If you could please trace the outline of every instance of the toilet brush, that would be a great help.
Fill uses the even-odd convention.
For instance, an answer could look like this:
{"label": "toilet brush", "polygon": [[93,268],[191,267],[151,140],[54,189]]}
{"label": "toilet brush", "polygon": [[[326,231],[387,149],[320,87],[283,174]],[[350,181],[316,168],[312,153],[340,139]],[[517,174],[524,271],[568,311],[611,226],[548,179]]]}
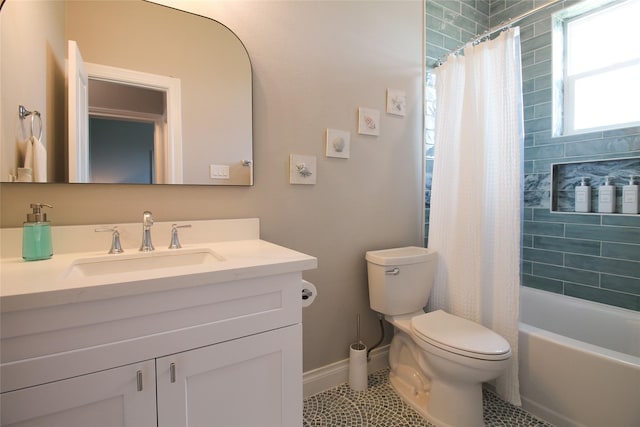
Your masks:
{"label": "toilet brush", "polygon": [[352,390],[357,391],[365,391],[367,388],[367,349],[360,339],[360,315],[357,313],[357,339],[355,343],[351,344],[350,348],[349,371],[349,385]]}

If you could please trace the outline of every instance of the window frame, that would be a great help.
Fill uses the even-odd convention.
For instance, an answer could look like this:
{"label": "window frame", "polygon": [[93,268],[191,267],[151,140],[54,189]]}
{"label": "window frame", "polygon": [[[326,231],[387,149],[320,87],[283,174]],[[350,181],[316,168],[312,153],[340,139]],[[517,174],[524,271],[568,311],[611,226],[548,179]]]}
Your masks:
{"label": "window frame", "polygon": [[626,128],[640,125],[640,120],[629,122],[612,124],[583,129],[575,129],[574,123],[575,119],[573,97],[576,81],[586,77],[595,76],[617,70],[621,70],[629,66],[640,64],[640,58],[630,60],[623,63],[611,64],[605,67],[571,76],[568,75],[567,58],[568,49],[567,44],[567,27],[570,22],[599,12],[607,8],[625,3],[630,0],[587,0],[576,5],[565,9],[552,15],[552,137],[558,137],[583,134],[606,130]]}

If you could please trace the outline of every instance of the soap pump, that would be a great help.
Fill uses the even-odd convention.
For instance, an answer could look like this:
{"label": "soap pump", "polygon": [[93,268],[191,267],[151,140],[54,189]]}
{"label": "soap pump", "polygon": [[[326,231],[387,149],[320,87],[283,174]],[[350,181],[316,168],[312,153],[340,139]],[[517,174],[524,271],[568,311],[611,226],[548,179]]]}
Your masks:
{"label": "soap pump", "polygon": [[613,183],[613,178],[610,176],[605,176],[605,183],[598,188],[598,212],[607,213],[614,213],[616,205],[616,189]]}
{"label": "soap pump", "polygon": [[24,261],[29,261],[49,259],[53,255],[50,222],[47,221],[46,213],[41,212],[43,207],[47,207],[52,208],[52,206],[44,203],[31,203],[32,213],[28,213],[26,222],[23,223],[23,238],[22,253]]}
{"label": "soap pump", "polygon": [[622,209],[622,213],[627,214],[636,214],[640,213],[640,186],[636,183],[636,179],[640,177],[636,176],[631,176],[628,185],[623,186],[623,194]]}
{"label": "soap pump", "polygon": [[582,177],[580,185],[575,187],[575,212],[590,212],[591,208],[591,188],[588,183],[589,177]]}

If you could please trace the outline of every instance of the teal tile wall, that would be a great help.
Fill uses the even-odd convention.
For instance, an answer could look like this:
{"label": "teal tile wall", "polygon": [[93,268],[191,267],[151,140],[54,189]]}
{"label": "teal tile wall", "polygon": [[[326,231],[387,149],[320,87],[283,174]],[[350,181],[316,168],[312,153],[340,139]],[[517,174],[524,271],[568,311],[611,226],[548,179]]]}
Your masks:
{"label": "teal tile wall", "polygon": [[427,69],[431,70],[435,65],[437,59],[463,44],[475,36],[487,30],[490,24],[490,0],[426,0],[426,41]]}
{"label": "teal tile wall", "polygon": [[[525,114],[525,208],[531,211],[531,220],[524,223],[523,256],[523,285],[630,309],[640,311],[640,217],[601,215],[559,214],[550,212],[550,195],[551,185],[550,168],[552,163],[576,162],[623,158],[640,156],[640,127],[555,138],[551,138],[551,13],[577,2],[566,1],[520,22],[523,62],[523,91]],[[492,12],[491,24],[516,15],[499,15]],[[616,175],[615,165],[625,162],[611,162],[610,174]],[[493,1],[492,7],[498,8],[497,3],[504,2]],[[566,183],[570,190],[575,183]],[[528,2],[506,1],[510,4]]]}
{"label": "teal tile wall", "polygon": [[[520,22],[523,72],[523,88],[525,127],[524,202],[522,285],[633,310],[640,311],[640,216],[550,213],[551,178],[550,171],[552,163],[584,162],[635,157],[640,156],[640,127],[555,138],[551,138],[551,14],[576,3],[576,0],[566,0]],[[427,75],[431,71],[437,58],[483,31],[542,4],[548,0],[454,0],[448,1],[426,0],[426,23]],[[432,167],[433,146],[428,145],[427,170]],[[428,231],[428,200],[427,196],[425,235]],[[433,135],[426,139],[427,144],[432,144]],[[430,193],[430,178],[425,193]],[[476,26],[469,22],[475,20]]]}

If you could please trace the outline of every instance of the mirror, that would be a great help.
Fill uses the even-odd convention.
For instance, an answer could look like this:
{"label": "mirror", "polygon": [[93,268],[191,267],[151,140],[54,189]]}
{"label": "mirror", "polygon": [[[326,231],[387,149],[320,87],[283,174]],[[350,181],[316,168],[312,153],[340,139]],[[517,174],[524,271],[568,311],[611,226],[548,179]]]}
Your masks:
{"label": "mirror", "polygon": [[[115,115],[118,137],[100,137],[108,145],[92,149],[90,139],[88,151],[103,161],[100,172],[84,181],[134,183],[128,176],[148,176],[147,182],[207,185],[253,185],[252,132],[252,80],[250,59],[242,43],[227,27],[211,19],[141,0],[121,1],[95,1],[5,0],[0,11],[0,46],[2,69],[0,76],[1,105],[0,114],[0,182],[16,181],[18,168],[23,166],[28,149],[24,141],[39,133],[39,119],[42,124],[42,143],[46,150],[46,182],[68,182],[77,151],[68,152],[70,138],[74,132],[68,123],[72,107],[67,100],[68,40],[75,41],[89,72],[89,133],[104,128],[103,122]],[[148,107],[155,112],[136,110],[135,117],[121,117],[121,113],[135,109],[118,98],[95,106],[98,88],[112,97],[121,90],[104,89],[105,84],[123,84],[111,72],[115,70],[126,76],[158,76],[178,82],[179,96],[169,95],[156,85],[143,83],[125,84],[125,89],[149,89],[153,98],[161,100],[161,107]],[[135,146],[136,142],[124,142],[124,136],[131,136],[134,132],[125,131],[132,122],[149,121],[158,136],[157,125],[171,115],[178,119],[177,135],[173,124],[159,130],[159,134],[171,136],[172,131],[182,143],[176,148],[165,149],[166,143],[151,143],[151,152],[141,155],[146,163],[141,173],[132,161],[133,154],[127,147]],[[122,90],[139,105],[144,97],[139,90]],[[181,159],[180,164],[168,165],[172,173],[160,173],[168,159]],[[38,113],[19,119],[18,105]],[[124,152],[104,154],[113,144]],[[110,169],[109,165],[120,167],[120,173]]]}

